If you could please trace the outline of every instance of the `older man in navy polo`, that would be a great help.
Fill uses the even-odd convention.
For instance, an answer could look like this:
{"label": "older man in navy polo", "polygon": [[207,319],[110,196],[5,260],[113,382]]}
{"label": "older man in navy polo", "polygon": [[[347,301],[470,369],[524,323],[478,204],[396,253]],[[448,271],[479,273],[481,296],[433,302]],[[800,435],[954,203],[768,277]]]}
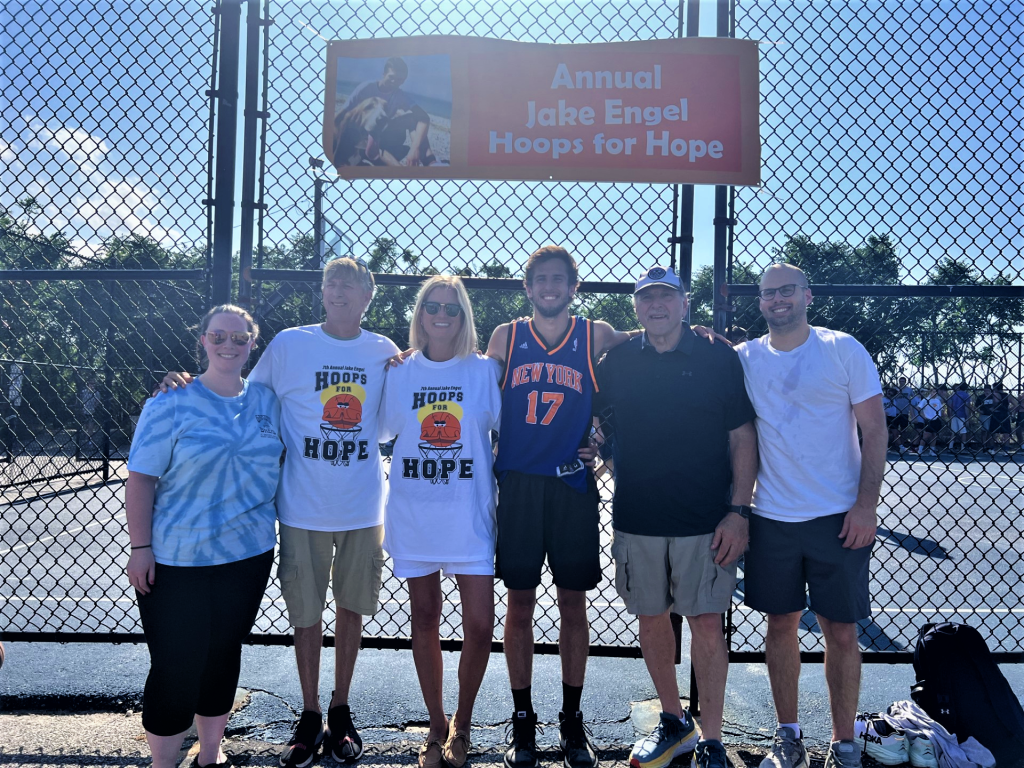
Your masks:
{"label": "older man in navy polo", "polygon": [[[639,616],[641,649],[663,710],[655,730],[636,744],[629,760],[634,768],[663,768],[677,755],[695,750],[695,762],[702,768],[725,768],[728,759],[720,739],[729,658],[722,632],[722,614],[728,609],[736,582],[736,561],[747,546],[749,509],[757,467],[755,415],[744,386],[743,371],[735,351],[723,344],[698,343],[696,334],[684,321],[688,299],[683,284],[672,269],[658,266],[641,273],[635,287],[634,308],[645,333],[611,350],[599,367],[600,407],[605,408],[606,432],[613,445],[615,477],[613,557],[616,563],[616,587],[629,613]],[[702,698],[702,735],[681,705],[674,661],[675,640],[669,615],[672,611],[686,616],[691,635],[690,654]]]}

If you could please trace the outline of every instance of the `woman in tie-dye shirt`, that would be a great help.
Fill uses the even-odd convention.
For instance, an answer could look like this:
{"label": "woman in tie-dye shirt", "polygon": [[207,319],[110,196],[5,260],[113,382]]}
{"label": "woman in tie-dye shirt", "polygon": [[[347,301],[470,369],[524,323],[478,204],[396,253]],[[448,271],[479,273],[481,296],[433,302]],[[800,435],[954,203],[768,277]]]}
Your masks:
{"label": "woman in tie-dye shirt", "polygon": [[196,766],[228,765],[220,746],[237,685],[242,643],[253,627],[270,573],[275,542],[275,501],[282,447],[279,435],[279,404],[271,389],[244,381],[240,374],[259,332],[246,310],[230,305],[211,308],[200,323],[199,348],[208,365],[194,386],[155,396],[142,410],[129,455],[126,506],[131,548],[127,572],[135,592],[152,663],[144,693],[143,722],[156,768],[175,766],[185,733],[195,718],[200,744]]}

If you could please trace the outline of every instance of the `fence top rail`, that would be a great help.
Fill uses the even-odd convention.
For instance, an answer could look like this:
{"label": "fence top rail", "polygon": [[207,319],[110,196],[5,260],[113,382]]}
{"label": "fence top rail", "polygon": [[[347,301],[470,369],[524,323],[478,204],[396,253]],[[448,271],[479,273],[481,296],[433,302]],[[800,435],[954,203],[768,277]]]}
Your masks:
{"label": "fence top rail", "polygon": [[[902,284],[890,285],[868,284],[849,285],[827,284],[813,284],[809,286],[813,294],[821,296],[858,296],[928,297],[937,298],[960,297],[995,298],[1024,298],[1024,286],[1012,285],[908,285]],[[728,284],[726,288],[730,296],[756,296],[758,289],[758,284]]]}
{"label": "fence top rail", "polygon": [[0,270],[0,281],[141,281],[164,280],[197,281],[205,280],[207,276],[206,271],[201,269],[184,270],[180,269],[59,269],[55,270]]}
{"label": "fence top rail", "polygon": [[[252,279],[282,282],[320,283],[323,273],[319,270],[259,269],[252,269],[251,273]],[[488,289],[512,291],[520,291],[524,288],[522,279],[511,278],[460,277],[467,289]],[[635,286],[633,282],[618,282],[586,281],[579,284],[578,293],[632,294]],[[429,274],[418,275],[383,273],[374,273],[374,280],[378,286],[417,286],[434,276]]]}

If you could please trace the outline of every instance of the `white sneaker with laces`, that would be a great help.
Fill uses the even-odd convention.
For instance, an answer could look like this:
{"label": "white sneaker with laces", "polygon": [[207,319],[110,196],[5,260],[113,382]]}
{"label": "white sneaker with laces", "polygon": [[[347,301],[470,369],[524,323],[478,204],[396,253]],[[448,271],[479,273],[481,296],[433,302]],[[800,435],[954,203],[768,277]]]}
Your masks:
{"label": "white sneaker with laces", "polygon": [[859,742],[862,751],[881,764],[888,766],[900,765],[908,761],[907,740],[903,731],[893,727],[877,713],[860,713],[855,718],[855,741]]}

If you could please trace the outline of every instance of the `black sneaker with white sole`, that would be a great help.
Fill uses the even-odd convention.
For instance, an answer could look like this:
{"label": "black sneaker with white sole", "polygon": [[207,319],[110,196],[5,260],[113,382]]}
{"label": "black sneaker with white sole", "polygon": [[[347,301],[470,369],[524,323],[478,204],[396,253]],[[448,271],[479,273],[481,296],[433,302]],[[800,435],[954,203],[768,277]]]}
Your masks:
{"label": "black sneaker with white sole", "polygon": [[284,768],[305,768],[314,762],[325,735],[322,714],[308,710],[302,712],[293,736],[286,748],[280,755],[279,763]]}
{"label": "black sneaker with white sole", "polygon": [[336,761],[349,764],[355,762],[363,755],[363,746],[362,741],[353,723],[350,709],[348,705],[342,705],[329,709],[327,721],[327,732],[323,751],[325,755],[330,755]]}

